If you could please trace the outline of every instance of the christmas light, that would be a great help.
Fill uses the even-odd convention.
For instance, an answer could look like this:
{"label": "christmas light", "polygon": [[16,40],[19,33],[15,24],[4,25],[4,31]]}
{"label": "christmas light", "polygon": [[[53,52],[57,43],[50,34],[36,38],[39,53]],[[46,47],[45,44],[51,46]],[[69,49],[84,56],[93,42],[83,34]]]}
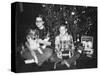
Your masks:
{"label": "christmas light", "polygon": [[75,15],[75,12],[70,13],[73,15]]}
{"label": "christmas light", "polygon": [[45,7],[47,5],[42,5],[42,7]]}
{"label": "christmas light", "polygon": [[69,22],[65,21],[66,24],[69,24],[67,23]]}

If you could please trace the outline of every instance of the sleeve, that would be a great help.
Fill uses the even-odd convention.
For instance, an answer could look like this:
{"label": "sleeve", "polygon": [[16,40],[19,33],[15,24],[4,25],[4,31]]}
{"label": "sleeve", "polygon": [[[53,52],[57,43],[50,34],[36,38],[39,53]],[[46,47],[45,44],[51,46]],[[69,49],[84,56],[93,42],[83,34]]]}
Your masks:
{"label": "sleeve", "polygon": [[59,38],[58,35],[55,39],[55,45],[59,44]]}
{"label": "sleeve", "polygon": [[55,39],[55,51],[59,51],[59,46],[60,42],[58,41],[60,41],[58,35]]}

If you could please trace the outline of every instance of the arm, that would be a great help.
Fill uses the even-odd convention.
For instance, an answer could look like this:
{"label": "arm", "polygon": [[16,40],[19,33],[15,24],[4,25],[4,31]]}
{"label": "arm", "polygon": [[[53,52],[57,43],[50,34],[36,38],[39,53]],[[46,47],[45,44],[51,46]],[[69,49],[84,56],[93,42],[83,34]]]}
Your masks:
{"label": "arm", "polygon": [[61,59],[62,59],[62,52],[60,50],[60,41],[59,37],[56,37],[55,40],[55,52],[57,53],[57,57]]}
{"label": "arm", "polygon": [[74,50],[75,49],[73,39],[71,35],[70,36],[70,43],[72,48],[70,49]]}
{"label": "arm", "polygon": [[55,40],[55,47],[56,51],[59,51],[59,45],[60,45],[59,41],[59,37],[56,37]]}
{"label": "arm", "polygon": [[72,57],[74,54],[74,48],[75,50],[73,39],[71,35],[70,36],[70,43],[71,47]]}
{"label": "arm", "polygon": [[39,39],[38,42],[45,45],[51,45],[51,42],[47,41],[50,39],[43,39],[45,40]]}

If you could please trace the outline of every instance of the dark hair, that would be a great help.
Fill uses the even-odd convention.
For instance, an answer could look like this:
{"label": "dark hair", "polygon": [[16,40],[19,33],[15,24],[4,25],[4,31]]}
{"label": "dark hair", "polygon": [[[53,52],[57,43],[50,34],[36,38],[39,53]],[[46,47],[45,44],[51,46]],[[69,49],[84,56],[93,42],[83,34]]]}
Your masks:
{"label": "dark hair", "polygon": [[43,22],[44,20],[44,19],[43,15],[39,14],[36,18],[38,17],[42,18]]}
{"label": "dark hair", "polygon": [[61,27],[65,27],[66,29],[66,25],[63,24],[59,26],[59,30]]}

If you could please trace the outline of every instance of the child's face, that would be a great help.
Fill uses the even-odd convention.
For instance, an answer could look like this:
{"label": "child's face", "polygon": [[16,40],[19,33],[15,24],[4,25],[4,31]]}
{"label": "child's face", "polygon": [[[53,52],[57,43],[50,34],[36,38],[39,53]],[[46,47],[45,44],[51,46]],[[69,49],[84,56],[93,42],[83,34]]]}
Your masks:
{"label": "child's face", "polygon": [[65,34],[67,30],[64,26],[61,26],[59,30],[60,32],[60,34]]}
{"label": "child's face", "polygon": [[37,17],[36,20],[36,25],[39,29],[40,28],[42,27],[44,23],[41,17]]}

